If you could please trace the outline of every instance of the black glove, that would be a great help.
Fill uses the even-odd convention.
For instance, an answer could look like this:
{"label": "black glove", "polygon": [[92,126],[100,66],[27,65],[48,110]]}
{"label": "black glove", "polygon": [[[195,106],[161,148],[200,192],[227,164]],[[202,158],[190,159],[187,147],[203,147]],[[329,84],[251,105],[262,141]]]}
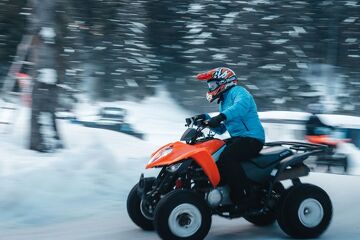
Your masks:
{"label": "black glove", "polygon": [[201,125],[207,118],[206,114],[198,114],[200,115],[196,115],[192,117],[192,119],[194,123],[194,125],[198,126],[199,124]]}
{"label": "black glove", "polygon": [[221,122],[225,120],[226,120],[226,116],[222,113],[220,113],[220,114],[214,117],[213,117],[207,121],[206,125],[210,127],[211,128],[215,128],[219,126],[220,126]]}
{"label": "black glove", "polygon": [[198,114],[200,115],[196,115],[191,118],[195,121],[195,122],[199,120],[205,120],[206,118],[206,114]]}
{"label": "black glove", "polygon": [[203,122],[206,118],[206,114],[198,114],[200,115],[196,115],[189,118],[186,118],[186,122],[188,124],[185,126],[189,126],[193,123],[195,125],[196,125],[200,122]]}

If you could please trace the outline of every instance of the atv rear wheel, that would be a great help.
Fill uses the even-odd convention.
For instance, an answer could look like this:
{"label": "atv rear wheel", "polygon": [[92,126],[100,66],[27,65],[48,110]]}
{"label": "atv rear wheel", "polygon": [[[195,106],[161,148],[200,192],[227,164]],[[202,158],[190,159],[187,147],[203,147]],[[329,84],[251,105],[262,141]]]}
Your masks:
{"label": "atv rear wheel", "polygon": [[[275,203],[275,205],[273,208],[266,212],[257,214],[258,215],[252,215],[244,217],[248,222],[252,223],[257,226],[265,226],[273,224],[276,220],[276,208],[277,203]],[[274,185],[273,190],[273,194],[281,195],[285,190],[285,189],[281,182],[276,182]]]}
{"label": "atv rear wheel", "polygon": [[203,199],[197,194],[188,190],[179,189],[171,192],[164,196],[159,202],[155,210],[154,221],[155,228],[160,237],[165,240],[203,240],[209,231],[211,224],[211,212],[204,199]]}
{"label": "atv rear wheel", "polygon": [[[154,230],[153,222],[154,221],[143,215],[142,204],[141,198],[138,193],[138,184],[136,184],[132,189],[129,194],[127,200],[127,211],[129,216],[134,223],[141,228],[148,231]],[[150,184],[149,182],[154,181],[154,178],[148,178],[144,180],[146,181]]]}
{"label": "atv rear wheel", "polygon": [[300,184],[292,187],[285,191],[283,194],[277,216],[278,223],[282,230],[290,236],[296,238],[315,238],[321,235],[327,228],[330,222],[332,215],[332,205],[328,195],[322,188],[309,184]]}

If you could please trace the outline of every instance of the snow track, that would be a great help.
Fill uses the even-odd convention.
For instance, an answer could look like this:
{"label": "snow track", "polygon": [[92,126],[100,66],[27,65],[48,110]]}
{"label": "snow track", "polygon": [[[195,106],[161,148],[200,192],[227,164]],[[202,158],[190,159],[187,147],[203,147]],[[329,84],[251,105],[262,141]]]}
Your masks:
{"label": "snow track", "polygon": [[[158,147],[179,137],[183,128],[183,119],[190,114],[183,111],[163,92],[140,103],[123,102],[117,104],[129,110],[129,120],[140,131],[147,132],[145,141],[120,133],[106,130],[87,128],[62,121],[59,126],[65,140],[66,149],[57,153],[41,154],[25,149],[29,119],[27,110],[23,110],[16,124],[15,130],[11,135],[0,135],[0,240],[20,240],[25,239],[48,240],[97,240],[158,239],[156,233],[142,231],[131,222],[126,211],[126,195],[137,181],[152,152]],[[360,234],[360,193],[358,189],[360,177],[314,173],[302,181],[319,185],[327,191],[334,204],[334,214],[332,223],[322,237],[324,239],[358,239]],[[228,220],[213,216],[213,224],[207,239],[213,240],[222,239],[271,239],[288,238],[277,225],[263,228],[256,227],[242,219]],[[157,171],[148,169],[145,175],[154,175]],[[359,157],[357,149],[350,149],[354,154],[354,159]]]}
{"label": "snow track", "polygon": [[[97,214],[86,218],[55,224],[45,224],[25,228],[8,230],[2,229],[2,234],[1,239],[12,240],[32,239],[43,240],[48,239],[56,240],[60,239],[75,240],[98,240],[105,239],[109,240],[130,239],[158,239],[156,233],[143,231],[136,227],[127,216],[125,202],[125,198],[127,193],[124,189],[119,192],[119,208]],[[321,239],[358,239],[360,232],[360,219],[359,221],[360,209],[357,204],[360,198],[360,193],[356,191],[360,177],[323,174],[311,174],[311,176],[303,179],[306,182],[317,184],[326,190],[332,199],[334,210],[333,220],[327,231],[322,235]],[[276,224],[272,226],[262,228],[254,226],[242,219],[237,219],[229,220],[218,217],[213,217],[213,224],[208,236],[206,239],[213,240],[227,239],[231,240],[240,239],[287,239],[287,237]],[[130,189],[132,183],[129,182],[126,188]]]}

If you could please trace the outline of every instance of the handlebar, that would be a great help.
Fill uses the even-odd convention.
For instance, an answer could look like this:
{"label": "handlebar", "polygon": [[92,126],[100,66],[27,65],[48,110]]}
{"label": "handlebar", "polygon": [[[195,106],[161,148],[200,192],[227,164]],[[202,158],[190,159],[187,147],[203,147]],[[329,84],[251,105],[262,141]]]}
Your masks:
{"label": "handlebar", "polygon": [[187,118],[185,119],[186,123],[185,125],[186,127],[190,127],[197,126],[199,128],[203,128],[200,130],[202,130],[208,127],[207,120],[201,119],[197,119],[195,120],[192,116],[191,118]]}
{"label": "handlebar", "polygon": [[186,118],[185,120],[186,122],[185,127],[190,127],[193,122],[193,119],[191,118]]}
{"label": "handlebar", "polygon": [[[198,118],[190,117],[192,118],[187,118],[185,119],[186,123],[185,126],[189,128],[185,131],[185,132],[181,138],[182,139],[190,143],[192,142],[196,142],[197,139],[205,137],[206,138],[212,138],[215,134],[211,129],[207,123],[208,121],[202,118]],[[207,129],[205,128],[209,128],[209,132],[206,134],[204,134],[203,130]]]}

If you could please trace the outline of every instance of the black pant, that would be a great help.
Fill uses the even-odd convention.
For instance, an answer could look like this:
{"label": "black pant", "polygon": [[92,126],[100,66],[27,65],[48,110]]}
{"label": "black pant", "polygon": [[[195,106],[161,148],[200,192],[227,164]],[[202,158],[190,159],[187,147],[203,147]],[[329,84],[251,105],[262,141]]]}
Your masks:
{"label": "black pant", "polygon": [[221,155],[217,164],[220,174],[222,182],[229,185],[230,189],[230,196],[233,202],[238,202],[245,198],[245,192],[249,190],[249,182],[242,167],[240,163],[250,159],[256,157],[263,147],[263,143],[256,139],[247,137],[235,137],[227,140],[227,145]]}

